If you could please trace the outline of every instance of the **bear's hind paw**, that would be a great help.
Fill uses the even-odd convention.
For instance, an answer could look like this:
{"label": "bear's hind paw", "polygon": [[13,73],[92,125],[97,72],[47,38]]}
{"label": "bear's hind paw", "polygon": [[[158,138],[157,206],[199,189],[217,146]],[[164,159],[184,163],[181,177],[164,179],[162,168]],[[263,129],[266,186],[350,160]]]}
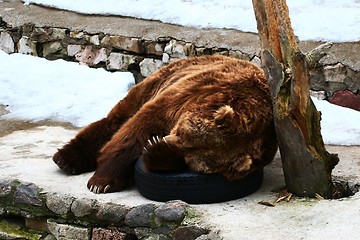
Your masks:
{"label": "bear's hind paw", "polygon": [[94,167],[91,166],[91,164],[82,164],[82,162],[78,162],[73,158],[68,158],[68,156],[64,155],[64,153],[60,150],[58,150],[58,152],[54,154],[53,158],[52,158],[54,162],[58,165],[58,167],[67,173],[73,175],[77,175],[86,172],[94,170]]}
{"label": "bear's hind paw", "polygon": [[124,189],[132,184],[132,180],[122,181],[119,179],[113,178],[115,179],[104,177],[98,177],[94,175],[94,176],[89,179],[87,186],[90,191],[96,194],[107,193],[115,192],[120,191]]}
{"label": "bear's hind paw", "polygon": [[110,192],[111,186],[112,185],[107,184],[109,185],[107,185],[103,188],[102,186],[92,185],[90,186],[89,190],[94,193],[97,194]]}

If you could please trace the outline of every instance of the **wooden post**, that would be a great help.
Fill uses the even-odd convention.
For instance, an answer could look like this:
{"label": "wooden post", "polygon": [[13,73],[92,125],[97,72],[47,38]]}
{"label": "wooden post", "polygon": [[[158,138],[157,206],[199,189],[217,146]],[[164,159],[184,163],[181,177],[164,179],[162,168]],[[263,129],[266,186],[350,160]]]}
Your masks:
{"label": "wooden post", "polygon": [[333,193],[333,186],[331,178],[331,172],[339,160],[336,154],[331,154],[326,151],[320,131],[320,123],[321,115],[316,109],[310,97],[309,86],[310,80],[307,63],[307,56],[299,50],[291,25],[286,0],[253,0],[253,5],[257,22],[257,26],[263,49],[261,55],[262,64],[270,84],[274,110],[274,120],[282,161],[286,185],[289,191],[299,196],[314,197],[318,194],[326,198],[331,198]]}

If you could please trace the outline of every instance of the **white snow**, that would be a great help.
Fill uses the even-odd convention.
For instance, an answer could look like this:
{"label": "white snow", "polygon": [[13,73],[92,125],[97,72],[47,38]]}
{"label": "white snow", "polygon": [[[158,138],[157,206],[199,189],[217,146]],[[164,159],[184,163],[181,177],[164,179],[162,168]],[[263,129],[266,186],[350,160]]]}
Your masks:
{"label": "white snow", "polygon": [[[163,22],[203,28],[232,28],[244,31],[253,32],[257,32],[256,23],[251,0],[244,1],[236,0],[226,0],[222,1],[214,0],[123,0],[108,0],[104,1],[94,0],[23,0],[24,4],[29,4],[33,3],[51,7],[89,14],[117,15],[128,16],[145,19],[158,20]],[[360,0],[287,0],[293,27],[296,35],[302,40],[319,40],[339,42],[360,40]]]}
{"label": "white snow", "polygon": [[43,58],[34,57],[29,55],[16,54],[8,55],[4,52],[0,50],[0,104],[9,105],[8,109],[11,113],[4,115],[0,118],[18,118],[36,121],[47,119],[57,121],[70,122],[77,126],[83,126],[88,124],[105,116],[118,101],[125,96],[130,85],[134,83],[134,79],[131,73],[112,73],[108,72],[103,69],[92,69],[87,66],[69,62],[63,60],[49,61]]}
{"label": "white snow", "polygon": [[[37,121],[47,119],[58,121],[70,122],[77,126],[84,126],[105,116],[110,109],[122,98],[126,95],[129,86],[135,82],[131,73],[111,73],[101,69],[93,69],[86,66],[61,60],[51,61],[27,55],[17,54],[8,55],[0,50],[0,90],[0,104],[9,105],[8,109],[11,113],[1,116],[0,118],[17,118]],[[360,145],[360,112],[330,104],[326,101],[321,101],[313,99],[317,107],[322,113],[322,133],[325,143],[343,145]]]}
{"label": "white snow", "polygon": [[327,101],[319,100],[312,98],[317,109],[322,114],[321,127],[321,132],[325,143],[335,145],[360,145],[360,112],[351,109],[338,106],[331,104]]}

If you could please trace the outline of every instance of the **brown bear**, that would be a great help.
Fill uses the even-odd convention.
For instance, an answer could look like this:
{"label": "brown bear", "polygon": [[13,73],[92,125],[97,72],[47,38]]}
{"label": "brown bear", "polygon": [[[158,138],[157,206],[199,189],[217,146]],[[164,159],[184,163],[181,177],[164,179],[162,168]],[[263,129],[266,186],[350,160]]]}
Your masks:
{"label": "brown bear", "polygon": [[274,130],[271,99],[267,81],[262,70],[250,62],[223,56],[204,56],[179,60],[169,64],[148,77],[143,81],[130,89],[126,97],[115,106],[106,117],[89,125],[79,132],[76,137],[57,152],[53,157],[54,162],[69,174],[76,174],[96,170],[87,185],[93,193],[103,193],[120,191],[133,183],[134,164],[142,154],[146,168],[150,171],[171,171],[187,169],[204,173],[220,173],[230,180],[240,179],[270,163],[274,157],[277,147],[276,135]]}

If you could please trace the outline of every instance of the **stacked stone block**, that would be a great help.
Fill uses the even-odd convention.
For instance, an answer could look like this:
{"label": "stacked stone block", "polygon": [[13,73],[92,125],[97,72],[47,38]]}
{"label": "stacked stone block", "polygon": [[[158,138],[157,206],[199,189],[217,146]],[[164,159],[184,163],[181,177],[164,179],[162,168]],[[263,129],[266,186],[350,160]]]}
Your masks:
{"label": "stacked stone block", "polygon": [[179,201],[172,201],[165,203],[152,203],[131,207],[110,203],[101,203],[92,199],[77,199],[71,196],[54,193],[46,193],[32,183],[20,182],[16,180],[8,180],[0,182],[0,239],[55,239],[59,240],[84,239],[94,240],[105,239],[119,239],[123,240],[140,239],[182,239],[218,239],[216,233],[202,224],[200,215],[186,203]]}

